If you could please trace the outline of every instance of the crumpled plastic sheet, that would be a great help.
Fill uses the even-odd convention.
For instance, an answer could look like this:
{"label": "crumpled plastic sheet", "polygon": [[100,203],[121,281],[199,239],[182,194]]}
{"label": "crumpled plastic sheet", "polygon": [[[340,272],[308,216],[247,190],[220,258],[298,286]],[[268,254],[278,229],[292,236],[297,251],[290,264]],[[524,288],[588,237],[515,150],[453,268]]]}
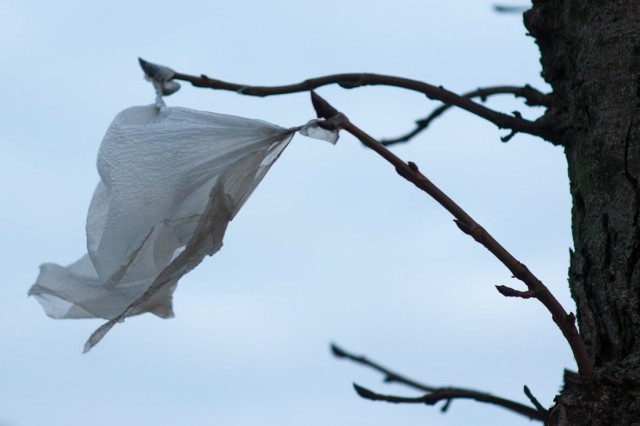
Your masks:
{"label": "crumpled plastic sheet", "polygon": [[98,156],[98,170],[101,178],[89,207],[86,226],[88,254],[67,267],[51,264],[43,264],[36,282],[29,291],[41,304],[48,316],[55,318],[103,318],[109,320],[90,337],[85,346],[85,352],[96,344],[114,325],[129,316],[149,312],[163,318],[173,317],[172,295],[180,278],[200,263],[205,256],[214,254],[220,249],[227,226],[286,147],[296,131],[335,143],[338,132],[321,129],[314,120],[299,128],[287,129],[262,121],[177,107],[161,108],[151,105],[129,108],[117,115],[104,137]]}

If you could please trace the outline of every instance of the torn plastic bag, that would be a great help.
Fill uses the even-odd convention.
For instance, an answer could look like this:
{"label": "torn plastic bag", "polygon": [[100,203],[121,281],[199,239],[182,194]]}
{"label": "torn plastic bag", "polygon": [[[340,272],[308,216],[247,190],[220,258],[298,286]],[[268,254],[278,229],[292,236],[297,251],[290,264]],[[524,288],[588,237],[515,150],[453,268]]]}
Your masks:
{"label": "torn plastic bag", "polygon": [[[212,255],[221,248],[226,227],[282,152],[297,129],[286,129],[263,121],[174,107],[158,109],[151,105],[130,108],[117,115],[104,137],[98,156],[98,170],[101,178],[90,205],[86,225],[88,254],[68,267],[44,263],[36,283],[29,291],[42,305],[49,316],[56,318],[87,318],[98,317],[112,320],[107,325],[139,313],[150,312],[164,318],[172,316],[171,298],[179,278],[197,265],[207,255]],[[97,333],[88,347],[100,340]]]}

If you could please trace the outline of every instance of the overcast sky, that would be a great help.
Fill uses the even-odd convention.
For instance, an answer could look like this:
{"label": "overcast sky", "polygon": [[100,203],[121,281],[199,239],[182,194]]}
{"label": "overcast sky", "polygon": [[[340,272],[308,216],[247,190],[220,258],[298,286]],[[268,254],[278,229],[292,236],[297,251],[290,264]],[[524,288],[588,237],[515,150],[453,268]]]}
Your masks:
{"label": "overcast sky", "polygon": [[[526,384],[547,407],[560,386],[563,368],[575,368],[569,349],[543,307],[534,301],[505,299],[493,288],[497,283],[519,287],[505,267],[456,228],[447,212],[396,174],[394,169],[347,134],[334,146],[297,135],[228,229],[223,249],[182,280],[174,296],[176,318],[165,321],[147,314],[118,325],[91,353],[81,354],[85,340],[102,320],[51,320],[27,293],[44,261],[67,265],[86,252],[84,225],[88,205],[98,179],[94,160],[104,132],[115,114],[129,106],[153,103],[155,93],[137,65],[138,56],[183,72],[249,84],[284,84],[338,72],[374,72],[414,78],[461,92],[488,85],[529,84],[544,90],[536,46],[517,15],[496,14],[488,1],[257,1],[111,2],[6,0],[0,4],[0,78],[2,82],[0,182],[4,283],[0,288],[0,426],[225,425],[408,425],[531,424],[528,420],[498,408],[467,401],[455,401],[445,415],[436,408],[362,401],[352,390],[353,381],[381,393],[418,396],[412,389],[384,384],[379,374],[331,356],[327,347],[332,341],[427,384],[471,387],[527,402],[521,388]],[[570,202],[563,151],[547,143],[519,134],[506,145],[498,138],[506,133],[464,111],[449,111],[412,143],[393,148],[401,158],[416,162],[422,171],[460,204],[548,285],[569,311],[574,309],[566,283],[570,237]],[[377,87],[348,90],[328,86],[318,92],[374,137],[392,137],[405,131],[438,104],[418,94]],[[259,99],[184,86],[166,104],[267,120],[285,127],[303,124],[314,116],[307,93]],[[492,98],[487,105],[507,113],[517,109],[530,119],[541,113],[508,96]]]}

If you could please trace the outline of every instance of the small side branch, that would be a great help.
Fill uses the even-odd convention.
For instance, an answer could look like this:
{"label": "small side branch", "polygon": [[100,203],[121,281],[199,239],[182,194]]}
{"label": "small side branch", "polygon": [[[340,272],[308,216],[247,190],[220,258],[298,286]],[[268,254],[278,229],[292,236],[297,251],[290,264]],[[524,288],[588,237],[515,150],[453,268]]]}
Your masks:
{"label": "small side branch", "polygon": [[535,406],[539,413],[545,417],[547,416],[548,412],[548,410],[543,407],[537,399],[532,393],[526,384],[523,389],[525,394],[529,399],[534,406]]}
{"label": "small side branch", "polygon": [[379,394],[354,383],[355,390],[362,398],[397,403],[415,403],[433,405],[441,401],[446,402],[440,410],[445,411],[449,408],[451,402],[456,399],[468,399],[499,406],[506,409],[534,420],[544,421],[546,414],[535,407],[531,407],[511,400],[495,396],[488,393],[470,389],[451,387],[435,387],[422,384],[394,372],[362,356],[356,356],[333,344],[330,348],[336,357],[347,359],[380,372],[385,376],[385,382],[397,382],[427,393],[419,397],[405,397]]}
{"label": "small side branch", "polygon": [[335,357],[352,361],[356,363],[370,368],[384,375],[384,382],[389,383],[399,383],[424,392],[432,392],[438,389],[438,388],[423,384],[401,375],[374,362],[363,356],[359,356],[352,354],[332,343],[330,347],[332,353]]}
{"label": "small side branch", "polygon": [[198,87],[230,91],[245,95],[262,97],[310,91],[326,85],[337,84],[343,88],[350,89],[359,87],[380,85],[405,89],[421,93],[432,99],[438,100],[448,105],[459,107],[490,122],[503,129],[509,129],[515,132],[531,134],[553,142],[553,134],[543,120],[531,121],[518,117],[493,110],[473,101],[470,97],[461,96],[442,87],[415,80],[393,76],[367,73],[352,73],[338,74],[309,79],[295,84],[276,86],[253,86],[228,82],[207,77],[206,75],[196,76],[176,72],[173,77],[174,80],[189,81],[193,86]]}
{"label": "small side branch", "polygon": [[[468,98],[479,98],[484,103],[489,96],[501,94],[512,94],[516,97],[524,98],[527,105],[532,106],[549,106],[550,102],[550,95],[541,92],[526,84],[524,87],[516,86],[499,86],[480,88],[466,93],[461,96]],[[434,109],[427,117],[416,121],[416,127],[411,131],[395,138],[381,140],[380,143],[386,146],[409,141],[428,128],[431,123],[454,105],[448,104],[444,104]]]}
{"label": "small side branch", "polygon": [[[583,341],[576,328],[574,315],[567,313],[559,302],[549,290],[531,271],[500,244],[463,209],[419,171],[418,167],[415,163],[403,161],[372,137],[353,124],[343,115],[342,128],[351,134],[395,167],[396,171],[403,177],[425,192],[455,217],[455,222],[461,231],[470,236],[488,250],[511,271],[512,275],[526,285],[530,293],[524,292],[509,295],[534,298],[541,302],[551,314],[554,321],[564,336],[570,347],[577,364],[580,378],[586,382],[592,382],[594,378],[594,368]],[[312,102],[320,118],[328,119],[340,113],[336,109],[314,92],[311,92]]]}
{"label": "small side branch", "polygon": [[508,297],[516,297],[525,299],[532,298],[536,296],[535,292],[531,290],[527,291],[521,291],[508,287],[509,286],[500,285],[495,287],[503,296]]}

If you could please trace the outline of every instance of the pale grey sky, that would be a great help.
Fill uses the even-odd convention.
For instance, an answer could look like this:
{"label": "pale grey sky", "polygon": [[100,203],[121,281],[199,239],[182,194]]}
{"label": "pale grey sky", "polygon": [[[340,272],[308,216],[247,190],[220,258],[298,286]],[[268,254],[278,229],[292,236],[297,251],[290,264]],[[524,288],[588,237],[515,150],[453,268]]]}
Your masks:
{"label": "pale grey sky", "polygon": [[[570,351],[542,306],[532,301],[503,299],[494,289],[495,284],[517,285],[503,266],[453,225],[450,215],[400,177],[391,167],[346,134],[335,146],[297,136],[229,227],[224,248],[182,280],[174,296],[176,318],[165,321],[147,314],[117,326],[91,353],[82,355],[83,342],[102,321],[48,319],[35,299],[25,297],[43,262],[70,264],[85,252],[84,220],[97,177],[94,160],[102,137],[114,115],[127,107],[152,103],[155,95],[136,64],[138,56],[184,72],[250,84],[284,84],[330,73],[363,71],[407,76],[461,92],[487,85],[528,83],[544,90],[536,47],[517,16],[494,14],[488,1],[262,1],[107,2],[9,0],[0,4],[0,77],[3,84],[1,153],[0,161],[5,282],[0,288],[0,426],[222,425],[406,425],[531,424],[527,419],[475,402],[455,401],[446,415],[435,408],[364,401],[353,393],[352,381],[385,394],[418,395],[409,389],[383,384],[378,374],[332,357],[327,350],[331,340],[428,384],[473,387],[525,402],[524,383],[548,406],[561,382],[562,368],[574,368]],[[424,173],[456,200],[551,288],[567,309],[573,309],[566,282],[570,233],[570,199],[562,149],[520,134],[504,145],[498,138],[507,133],[463,111],[450,111],[413,142],[393,149],[402,158],[416,162]],[[400,134],[437,105],[420,95],[387,88],[342,89],[328,86],[318,92],[371,134],[382,137]],[[301,125],[314,116],[306,93],[260,99],[184,86],[166,104],[263,119],[284,126]],[[489,105],[506,112],[518,109],[530,118],[540,114],[508,96],[490,100]]]}

